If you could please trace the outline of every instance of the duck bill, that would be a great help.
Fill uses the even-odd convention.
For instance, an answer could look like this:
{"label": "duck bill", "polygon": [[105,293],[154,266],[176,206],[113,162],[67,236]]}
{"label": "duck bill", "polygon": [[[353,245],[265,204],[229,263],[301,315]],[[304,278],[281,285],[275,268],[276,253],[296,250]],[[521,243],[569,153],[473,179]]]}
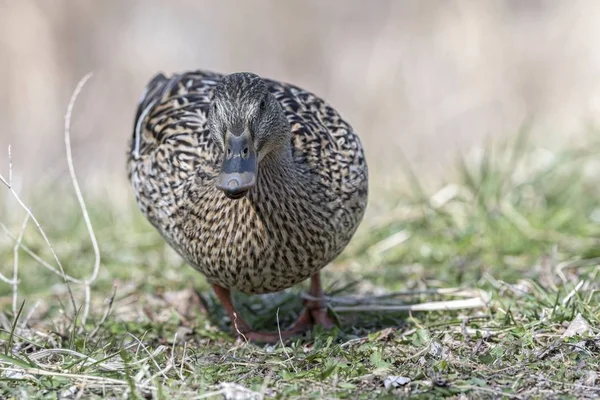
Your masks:
{"label": "duck bill", "polygon": [[231,199],[240,199],[256,184],[257,170],[257,163],[256,150],[248,130],[240,135],[236,136],[229,132],[226,133],[223,163],[216,182],[217,189],[223,191],[226,196]]}

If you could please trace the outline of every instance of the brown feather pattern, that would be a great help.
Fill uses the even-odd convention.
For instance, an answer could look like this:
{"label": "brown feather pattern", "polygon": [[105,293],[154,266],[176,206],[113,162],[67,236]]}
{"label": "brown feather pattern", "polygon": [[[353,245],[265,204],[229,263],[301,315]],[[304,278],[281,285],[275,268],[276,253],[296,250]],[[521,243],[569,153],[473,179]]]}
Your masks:
{"label": "brown feather pattern", "polygon": [[209,283],[248,293],[262,293],[282,290],[309,278],[330,262],[346,247],[363,217],[368,198],[368,174],[363,149],[357,135],[332,107],[314,94],[289,84],[263,78],[269,92],[273,94],[284,110],[291,129],[291,155],[287,157],[266,157],[260,162],[257,183],[243,199],[231,200],[215,187],[215,180],[221,165],[222,151],[212,139],[207,124],[207,117],[216,86],[225,75],[204,71],[194,71],[167,77],[160,73],[150,81],[140,101],[128,154],[128,174],[139,208],[170,245],[191,265],[205,275]]}

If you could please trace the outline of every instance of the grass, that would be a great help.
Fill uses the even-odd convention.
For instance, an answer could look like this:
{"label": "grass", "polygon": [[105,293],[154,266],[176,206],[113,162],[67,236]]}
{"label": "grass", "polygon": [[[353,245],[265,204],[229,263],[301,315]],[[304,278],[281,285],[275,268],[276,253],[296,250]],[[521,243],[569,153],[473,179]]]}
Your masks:
{"label": "grass", "polygon": [[[324,271],[332,308],[341,325],[332,332],[315,331],[286,345],[258,346],[233,340],[229,322],[202,278],[170,250],[130,202],[124,207],[99,199],[86,199],[102,258],[99,275],[93,283],[89,317],[81,324],[83,285],[71,285],[78,306],[74,314],[64,282],[21,249],[19,254],[19,296],[13,311],[12,285],[0,282],[0,347],[0,397],[5,398],[146,398],[171,399],[230,398],[392,398],[411,396],[422,398],[454,397],[495,398],[592,398],[600,396],[600,197],[599,144],[593,141],[583,148],[554,153],[530,146],[522,134],[514,144],[494,145],[460,163],[454,178],[433,191],[424,189],[414,173],[408,173],[410,184],[403,190],[374,190],[367,218],[345,253]],[[29,203],[55,248],[67,274],[83,280],[92,273],[95,255],[79,205],[66,191],[54,187],[52,197],[32,197]],[[249,297],[237,294],[236,300],[245,316],[258,328],[275,329],[292,321],[302,307],[299,287],[283,293]],[[465,294],[440,290],[453,287],[465,289],[467,295],[486,302],[476,307],[420,312],[409,310],[377,311],[378,307],[421,304],[446,305]],[[52,255],[33,224],[23,231],[22,245],[52,265]],[[23,216],[8,197],[0,219],[17,238]],[[11,277],[15,241],[5,235],[0,237],[1,272]]]}

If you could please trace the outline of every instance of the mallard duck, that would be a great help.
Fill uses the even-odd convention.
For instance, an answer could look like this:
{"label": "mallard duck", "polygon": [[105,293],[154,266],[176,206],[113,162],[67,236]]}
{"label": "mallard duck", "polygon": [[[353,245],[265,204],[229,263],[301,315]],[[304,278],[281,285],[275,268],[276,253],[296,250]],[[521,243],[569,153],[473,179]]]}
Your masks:
{"label": "mallard duck", "polygon": [[[237,335],[253,341],[272,342],[298,334],[316,324],[331,328],[333,321],[327,313],[319,271],[338,256],[347,245],[363,218],[368,196],[368,172],[362,145],[352,127],[326,102],[314,94],[290,84],[260,77],[252,73],[221,74],[207,71],[192,71],[167,77],[159,73],[148,83],[139,103],[128,153],[128,175],[139,208],[170,246],[192,266],[204,275],[228,314]],[[294,324],[281,333],[254,331],[236,311],[231,298],[231,290],[252,294],[281,291],[310,278],[310,298]]]}

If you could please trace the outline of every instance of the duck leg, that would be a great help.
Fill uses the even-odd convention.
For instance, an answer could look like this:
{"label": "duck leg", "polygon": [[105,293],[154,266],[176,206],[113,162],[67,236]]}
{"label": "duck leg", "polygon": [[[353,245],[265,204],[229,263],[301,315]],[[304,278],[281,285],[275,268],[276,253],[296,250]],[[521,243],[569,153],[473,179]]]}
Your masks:
{"label": "duck leg", "polygon": [[297,320],[290,326],[289,330],[300,331],[304,331],[309,329],[314,325],[318,325],[322,326],[326,329],[331,329],[334,325],[334,321],[328,315],[320,278],[320,272],[311,277],[310,288],[309,293],[311,297],[316,299],[305,300],[304,308]]}
{"label": "duck leg", "polygon": [[294,324],[289,329],[307,329],[314,325],[318,325],[322,326],[326,329],[330,329],[335,325],[333,319],[328,315],[327,310],[326,302],[324,298],[324,294],[321,283],[320,274],[319,272],[311,277],[310,288],[309,292],[310,296],[317,299],[313,300],[313,299],[305,301],[304,309]]}
{"label": "duck leg", "polygon": [[[285,331],[277,332],[259,332],[252,330],[245,320],[241,317],[234,307],[231,296],[230,290],[217,285],[212,285],[213,289],[229,316],[232,322],[232,326],[235,332],[238,337],[246,340],[267,343],[275,343],[289,338],[302,332],[305,328],[307,324],[300,324],[295,327],[291,327]],[[310,326],[310,318],[307,314],[309,324]]]}
{"label": "duck leg", "polygon": [[268,343],[275,343],[281,340],[285,340],[311,328],[314,325],[320,325],[327,329],[334,327],[334,320],[328,315],[319,273],[311,277],[310,289],[309,294],[317,300],[306,300],[303,310],[297,319],[287,330],[278,332],[259,332],[252,330],[245,320],[237,313],[233,304],[230,291],[227,289],[217,285],[212,285],[213,289],[229,316],[232,322],[233,328],[237,336],[247,340]]}
{"label": "duck leg", "polygon": [[250,327],[242,317],[236,311],[232,301],[231,294],[230,290],[222,287],[218,285],[212,285],[213,290],[215,294],[218,298],[225,309],[230,318],[232,322],[232,327],[237,334],[250,332]]}

